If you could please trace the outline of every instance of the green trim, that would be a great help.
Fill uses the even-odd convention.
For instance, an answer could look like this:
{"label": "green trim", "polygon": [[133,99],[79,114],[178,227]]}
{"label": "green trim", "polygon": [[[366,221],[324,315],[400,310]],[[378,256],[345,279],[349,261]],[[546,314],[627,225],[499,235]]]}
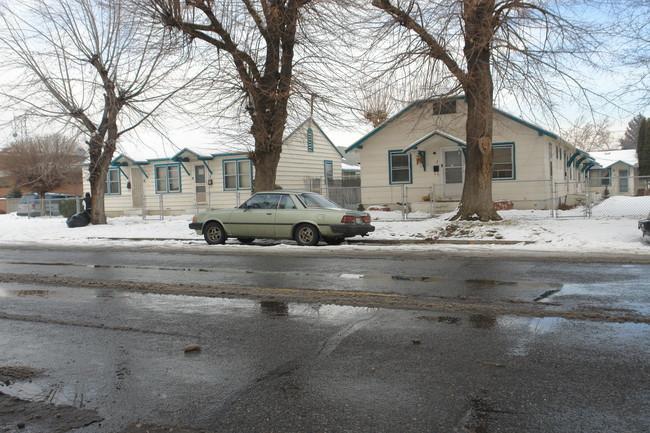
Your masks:
{"label": "green trim", "polygon": [[[156,194],[173,194],[182,193],[182,177],[180,171],[180,166],[183,164],[177,163],[171,163],[167,164],[159,164],[154,166],[154,189]],[[179,191],[170,191],[169,179],[169,171],[165,169],[166,176],[165,181],[166,190],[158,190],[158,168],[163,167],[173,167],[177,167],[178,173]]]}
{"label": "green trim", "polygon": [[[504,148],[505,147],[511,147],[512,176],[513,177],[499,178],[492,177],[492,181],[499,181],[516,180],[516,146],[515,142],[501,142],[497,143],[493,143],[493,148],[498,147]],[[494,170],[494,160],[493,162],[493,172]]]}
{"label": "green trim", "polygon": [[417,141],[403,149],[403,152],[407,152],[411,150],[416,149],[422,144],[426,141],[434,136],[439,136],[458,145],[460,147],[466,147],[466,142],[460,139],[449,134],[443,132],[439,130],[435,130],[419,139]]}
{"label": "green trim", "polygon": [[[120,172],[122,172],[121,168],[117,167],[118,168],[110,168],[107,170],[107,174],[105,184],[105,195],[115,196],[120,195],[121,195],[121,179]],[[117,172],[117,192],[109,192],[108,183],[109,185],[110,171]]]}
{"label": "green trim", "polygon": [[213,174],[212,170],[211,169],[205,160],[201,159],[201,161],[211,175]]}
{"label": "green trim", "polygon": [[[392,123],[399,119],[411,110],[424,104],[428,104],[436,101],[452,99],[461,100],[466,100],[465,96],[456,96],[458,97],[442,98],[434,98],[423,100],[413,102],[395,115],[367,134],[347,148],[344,153],[347,153],[354,149],[360,148],[363,143]],[[493,107],[494,112],[513,121],[536,131],[540,136],[545,135],[555,139],[559,139],[558,135],[504,111]]]}
{"label": "green trim", "polygon": [[307,139],[307,152],[314,152],[314,139],[313,130],[310,126],[306,131]]}
{"label": "green trim", "polygon": [[[251,190],[253,186],[253,170],[252,161],[247,158],[236,158],[232,159],[228,159],[222,160],[222,187],[223,191]],[[249,178],[250,186],[248,187],[244,186],[243,188],[239,183],[239,161],[248,161],[250,169],[249,172]],[[236,188],[227,188],[225,180],[226,176],[225,171],[225,163],[235,162],[235,172]]]}
{"label": "green trim", "polygon": [[129,180],[129,178],[123,170],[122,170],[121,166],[116,167],[118,168],[118,169],[127,180]]}
{"label": "green trim", "polygon": [[[388,174],[389,184],[392,185],[408,184],[412,184],[413,169],[412,168],[412,159],[410,154],[406,153],[401,150],[388,150]],[[392,166],[392,154],[397,154],[406,155],[408,158],[409,180],[407,181],[394,182],[392,174],[393,167]]]}
{"label": "green trim", "polygon": [[327,185],[327,166],[328,162],[331,166],[332,168],[332,179],[334,179],[334,165],[332,160],[323,160],[323,164],[324,176],[323,176]]}

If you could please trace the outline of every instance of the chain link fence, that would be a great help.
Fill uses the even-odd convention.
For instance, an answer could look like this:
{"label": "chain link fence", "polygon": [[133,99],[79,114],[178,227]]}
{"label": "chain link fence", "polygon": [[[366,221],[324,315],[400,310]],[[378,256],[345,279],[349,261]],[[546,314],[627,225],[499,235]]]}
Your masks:
{"label": "chain link fence", "polygon": [[[593,217],[622,217],[645,218],[650,211],[650,177],[631,177],[627,176],[592,179],[585,181],[556,182],[549,180],[515,181],[494,181],[492,194],[495,209],[504,217],[510,219],[586,218]],[[415,187],[408,185],[393,185],[386,187],[332,187],[319,191],[343,207],[350,209],[362,209],[370,212],[374,220],[413,220],[424,219],[453,213],[459,205],[459,198],[445,197],[445,185],[433,184],[429,187]]]}

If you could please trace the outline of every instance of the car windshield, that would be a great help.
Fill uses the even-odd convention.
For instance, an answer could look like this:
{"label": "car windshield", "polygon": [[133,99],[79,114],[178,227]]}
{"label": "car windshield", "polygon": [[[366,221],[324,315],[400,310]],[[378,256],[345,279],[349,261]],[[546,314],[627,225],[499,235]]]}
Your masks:
{"label": "car windshield", "polygon": [[340,206],[332,201],[318,194],[312,193],[302,193],[297,195],[300,198],[307,208],[340,208]]}

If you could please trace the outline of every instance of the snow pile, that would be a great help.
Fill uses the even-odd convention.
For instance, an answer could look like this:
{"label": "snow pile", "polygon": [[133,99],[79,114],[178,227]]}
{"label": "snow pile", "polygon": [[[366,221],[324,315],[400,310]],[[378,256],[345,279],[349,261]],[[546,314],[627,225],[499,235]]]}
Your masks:
{"label": "snow pile", "polygon": [[[449,221],[450,214],[419,221],[372,221],[377,230],[364,239],[371,242],[332,247],[322,246],[318,248],[345,248],[349,250],[428,250],[451,251],[473,250],[559,252],[570,255],[590,253],[607,254],[623,254],[637,257],[647,257],[650,263],[650,244],[643,240],[641,232],[637,226],[637,218],[627,217],[607,217],[552,219],[548,217],[548,211],[540,211],[547,217],[529,220],[509,218],[510,214],[518,211],[502,211],[503,221],[485,223],[469,221]],[[127,217],[109,218],[108,224],[69,229],[62,217],[27,218],[9,214],[0,216],[0,244],[52,245],[61,246],[88,245],[114,245],[171,246],[175,248],[215,248],[204,243],[201,237],[188,227],[191,216],[167,216],[164,220],[154,219],[143,220],[139,217]],[[274,242],[277,248],[300,248],[291,241]],[[240,245],[236,240],[230,240],[230,247],[251,248],[256,247]],[[611,207],[601,212],[612,212],[618,207],[614,199]],[[608,199],[602,204],[609,206]]]}

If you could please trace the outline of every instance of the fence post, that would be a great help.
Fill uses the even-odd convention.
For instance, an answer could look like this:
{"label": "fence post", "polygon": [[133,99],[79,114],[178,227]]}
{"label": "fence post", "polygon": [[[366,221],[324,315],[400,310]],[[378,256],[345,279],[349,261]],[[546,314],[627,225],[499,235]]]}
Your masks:
{"label": "fence post", "polygon": [[141,206],[141,214],[142,220],[145,220],[146,218],[146,197],[143,193],[142,197]]}
{"label": "fence post", "polygon": [[164,194],[160,194],[159,197],[160,219],[161,221],[164,220],[164,215],[163,211],[164,205],[164,197],[163,199]]}

